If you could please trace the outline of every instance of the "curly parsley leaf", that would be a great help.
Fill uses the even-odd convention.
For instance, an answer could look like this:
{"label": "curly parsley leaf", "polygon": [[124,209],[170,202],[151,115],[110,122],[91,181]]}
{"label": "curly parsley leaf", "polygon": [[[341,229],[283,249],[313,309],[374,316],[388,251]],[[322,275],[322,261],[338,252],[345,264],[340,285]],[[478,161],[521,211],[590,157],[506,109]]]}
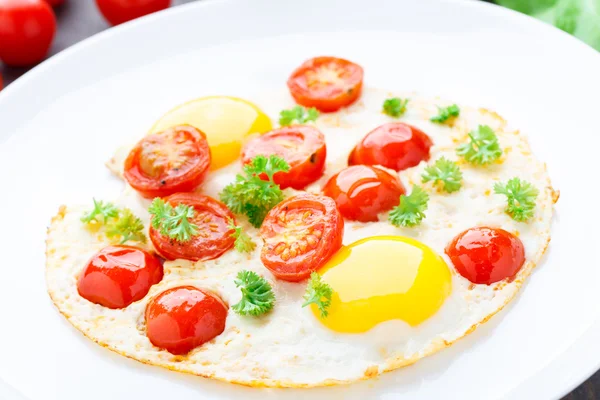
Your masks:
{"label": "curly parsley leaf", "polygon": [[151,215],[151,224],[153,228],[158,230],[163,235],[181,242],[187,242],[194,236],[199,235],[199,227],[190,221],[195,217],[195,212],[193,208],[184,204],[179,204],[174,207],[160,198],[155,198],[151,204],[148,210]]}
{"label": "curly parsley leaf", "polygon": [[383,112],[389,116],[397,118],[401,116],[406,112],[406,108],[409,101],[409,99],[402,99],[397,97],[393,97],[385,100],[383,104]]}
{"label": "curly parsley leaf", "polygon": [[273,308],[275,300],[275,296],[268,281],[254,272],[246,270],[241,270],[237,275],[235,281],[236,286],[242,291],[242,297],[240,301],[232,306],[232,310],[241,315],[247,315],[258,316],[267,312]]}
{"label": "curly parsley leaf", "polygon": [[389,215],[389,219],[392,224],[396,226],[411,227],[418,225],[425,217],[424,213],[428,207],[429,195],[419,186],[414,185],[410,194],[411,195],[401,195],[399,205],[393,208]]}
{"label": "curly parsley leaf", "polygon": [[322,281],[321,277],[317,272],[312,272],[303,298],[305,301],[302,306],[302,308],[311,304],[315,304],[319,310],[321,318],[324,318],[328,316],[328,309],[331,304],[331,302],[333,291],[330,285]]}
{"label": "curly parsley leaf", "polygon": [[511,216],[515,221],[522,222],[526,221],[533,216],[536,203],[536,199],[539,193],[538,189],[528,182],[516,177],[509,180],[506,184],[498,183],[494,184],[494,192],[497,194],[504,194],[507,198],[507,206],[505,210],[507,214]]}
{"label": "curly parsley leaf", "polygon": [[252,252],[255,249],[256,245],[252,240],[250,236],[243,230],[242,226],[236,225],[233,219],[229,218],[228,221],[228,228],[233,231],[230,235],[235,239],[234,246],[238,252],[243,253],[247,252],[248,253]]}
{"label": "curly parsley leaf", "polygon": [[457,147],[457,154],[462,157],[471,164],[484,165],[491,163],[499,159],[503,153],[498,142],[498,138],[492,128],[486,125],[480,125],[477,130],[472,131],[468,134],[470,141]]}
{"label": "curly parsley leaf", "polygon": [[291,109],[281,111],[280,114],[279,122],[281,126],[285,126],[293,124],[305,124],[308,122],[312,122],[317,120],[319,113],[316,108],[312,107],[307,109],[301,106],[296,106]]}
{"label": "curly parsley leaf", "polygon": [[425,182],[433,181],[434,185],[440,184],[446,192],[450,193],[460,190],[462,183],[462,173],[456,162],[448,160],[443,156],[432,165],[426,167],[422,175],[422,181]]}
{"label": "curly parsley leaf", "polygon": [[118,208],[112,203],[99,200],[93,199],[94,207],[90,212],[84,213],[80,220],[83,222],[88,224],[93,223],[98,223],[102,224],[112,218],[116,218],[119,212]]}
{"label": "curly parsley leaf", "polygon": [[444,108],[442,107],[438,107],[438,114],[430,119],[430,121],[438,123],[446,123],[449,119],[458,117],[460,113],[460,108],[455,104],[449,106]]}
{"label": "curly parsley leaf", "polygon": [[126,208],[119,212],[118,218],[108,223],[106,227],[106,236],[110,239],[114,238],[119,239],[120,237],[120,244],[123,244],[131,240],[143,243],[146,243],[147,239],[143,231],[144,230],[144,226],[140,218],[135,216],[130,209]]}

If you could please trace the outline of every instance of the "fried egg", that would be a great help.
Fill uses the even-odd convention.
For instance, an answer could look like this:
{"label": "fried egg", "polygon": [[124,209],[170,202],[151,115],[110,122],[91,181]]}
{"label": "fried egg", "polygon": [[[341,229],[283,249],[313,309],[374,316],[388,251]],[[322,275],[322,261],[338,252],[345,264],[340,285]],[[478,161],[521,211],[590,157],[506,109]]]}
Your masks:
{"label": "fried egg", "polygon": [[[461,115],[449,125],[434,124],[428,119],[437,113],[437,107],[452,104],[441,100],[426,98],[413,93],[395,93],[374,89],[365,89],[361,100],[340,112],[321,115],[315,124],[326,136],[328,156],[324,176],[305,190],[318,193],[331,176],[347,165],[348,155],[356,143],[376,126],[393,120],[379,111],[384,100],[392,95],[411,99],[406,113],[399,119],[425,131],[432,138],[431,162],[443,156],[458,161],[463,172],[463,188],[452,194],[437,192],[433,186],[424,185],[431,194],[426,217],[419,226],[407,228],[390,225],[384,212],[378,222],[365,223],[345,221],[343,248],[318,272],[334,291],[328,318],[323,318],[314,306],[302,307],[306,283],[290,283],[276,280],[260,261],[261,242],[257,230],[242,220],[244,227],[258,245],[251,254],[241,254],[232,249],[216,260],[193,262],[183,260],[165,261],[163,280],[151,288],[147,296],[123,309],[109,309],[85,300],[77,293],[77,279],[90,257],[109,243],[102,231],[91,232],[79,220],[88,206],[62,206],[48,230],[46,275],[49,294],[58,310],[82,333],[100,345],[130,358],[169,369],[251,386],[286,387],[309,387],[347,383],[367,378],[411,364],[448,346],[472,331],[509,303],[539,261],[549,242],[553,204],[559,195],[552,189],[545,165],[533,156],[526,138],[493,112],[461,106]],[[242,296],[233,278],[242,269],[254,271],[271,282],[277,302],[272,311],[258,318],[241,316],[229,309],[224,333],[183,356],[176,356],[151,344],[145,333],[144,310],[150,299],[168,288],[183,285],[197,286],[217,293],[229,305],[237,303]],[[456,272],[444,249],[455,236],[466,229],[482,225],[502,228],[519,237],[525,248],[525,263],[515,278],[488,285],[475,285]],[[466,140],[468,131],[486,123],[495,130],[504,153],[498,162],[486,167],[474,167],[455,157],[456,146]],[[505,213],[506,197],[493,194],[493,184],[515,176],[530,182],[540,190],[534,217],[527,223],[516,222]],[[240,170],[240,163],[225,166],[210,172],[200,191],[215,198]],[[148,202],[128,186],[118,198],[105,197],[121,207],[129,207],[149,226]],[[276,93],[252,101],[275,121],[280,110],[294,106],[287,93]],[[406,187],[421,183],[421,175],[427,162],[397,173]],[[120,175],[128,147],[118,151],[107,165]],[[288,196],[299,191],[285,189]]]}

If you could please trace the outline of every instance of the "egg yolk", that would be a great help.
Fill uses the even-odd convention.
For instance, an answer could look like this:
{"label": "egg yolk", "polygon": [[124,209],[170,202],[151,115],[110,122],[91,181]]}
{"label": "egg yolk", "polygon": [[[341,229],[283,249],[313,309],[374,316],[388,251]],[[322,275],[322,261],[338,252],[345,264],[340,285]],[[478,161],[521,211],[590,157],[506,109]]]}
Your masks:
{"label": "egg yolk", "polygon": [[205,133],[211,152],[211,171],[225,166],[239,158],[243,142],[248,135],[258,133],[262,134],[272,129],[270,118],[255,105],[243,99],[225,96],[211,96],[197,99],[181,105],[165,114],[151,129],[150,133],[160,132],[172,127],[180,125],[191,125]]}
{"label": "egg yolk", "polygon": [[339,250],[320,271],[323,280],[333,288],[333,294],[328,316],[321,319],[319,309],[313,304],[311,308],[316,317],[326,326],[335,331],[347,333],[358,333],[367,331],[384,321],[399,319],[412,326],[416,326],[429,318],[437,312],[451,292],[451,273],[443,259],[427,246],[414,239],[396,236],[378,236],[360,240]]}

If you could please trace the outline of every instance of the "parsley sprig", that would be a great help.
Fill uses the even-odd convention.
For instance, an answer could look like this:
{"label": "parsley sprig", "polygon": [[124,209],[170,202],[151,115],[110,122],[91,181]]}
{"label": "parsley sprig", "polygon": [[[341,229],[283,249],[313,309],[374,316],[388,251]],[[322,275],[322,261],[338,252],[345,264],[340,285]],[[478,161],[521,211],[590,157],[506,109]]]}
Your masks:
{"label": "parsley sprig", "polygon": [[460,190],[462,183],[462,173],[456,162],[448,160],[443,156],[432,165],[426,167],[422,176],[422,181],[425,182],[433,181],[434,185],[440,185],[446,192],[450,193]]}
{"label": "parsley sprig", "polygon": [[539,193],[538,189],[528,182],[516,177],[509,180],[506,184],[498,183],[494,184],[494,192],[497,194],[504,194],[507,198],[507,206],[505,210],[507,214],[511,216],[515,221],[522,222],[526,221],[533,216],[536,203],[536,199]]}
{"label": "parsley sprig", "polygon": [[328,309],[331,304],[331,302],[333,291],[330,285],[322,281],[321,277],[317,272],[312,272],[303,298],[305,301],[302,306],[303,307],[314,304],[319,308],[321,318],[324,318],[328,316]]}
{"label": "parsley sprig", "polygon": [[389,215],[389,220],[393,225],[398,226],[411,227],[420,224],[425,217],[424,213],[428,207],[429,196],[420,186],[414,185],[410,194],[411,195],[401,195],[399,205],[393,208]]}
{"label": "parsley sprig", "polygon": [[98,202],[95,198],[93,199],[94,207],[90,212],[87,212],[79,219],[83,222],[87,224],[93,223],[97,223],[102,224],[108,221],[109,219],[117,217],[119,212],[118,208],[112,203],[99,200]]}
{"label": "parsley sprig", "polygon": [[[220,194],[220,198],[235,214],[244,214],[248,217],[251,224],[255,227],[260,227],[266,215],[270,209],[283,200],[283,193],[279,185],[275,184],[272,177],[278,172],[288,172],[290,168],[287,162],[280,157],[273,155],[267,157],[260,155],[254,158],[251,162],[243,167],[243,174],[238,174],[234,182],[226,186]],[[268,180],[261,180],[260,174],[265,174]]]}
{"label": "parsley sprig", "polygon": [[402,99],[397,97],[393,97],[385,100],[383,104],[383,112],[389,116],[397,118],[401,116],[406,112],[406,108],[409,101],[409,99]]}
{"label": "parsley sprig", "polygon": [[281,111],[280,114],[279,122],[281,126],[285,126],[293,124],[304,124],[308,122],[316,121],[319,115],[319,113],[316,108],[312,107],[307,109],[301,106],[296,106],[291,109]]}
{"label": "parsley sprig", "polygon": [[195,217],[195,212],[193,208],[184,204],[179,204],[174,207],[160,198],[155,198],[152,202],[148,210],[151,215],[151,224],[153,228],[158,230],[163,235],[181,242],[187,242],[194,236],[199,235],[199,227],[190,221]]}
{"label": "parsley sprig", "polygon": [[460,113],[460,108],[455,104],[445,107],[438,107],[438,114],[430,119],[430,121],[438,123],[446,123],[449,119],[458,117]]}
{"label": "parsley sprig", "polygon": [[234,246],[238,252],[243,253],[245,252],[250,253],[256,248],[256,244],[252,240],[250,236],[243,230],[242,226],[236,225],[233,219],[229,218],[228,221],[228,228],[233,231],[230,235],[235,239]]}
{"label": "parsley sprig", "polygon": [[482,165],[488,164],[499,159],[502,155],[502,150],[499,145],[497,136],[496,135],[492,128],[486,125],[480,125],[477,130],[473,130],[469,134],[470,141],[461,145],[457,148],[457,154],[462,157],[471,164]]}
{"label": "parsley sprig", "polygon": [[91,211],[86,213],[81,217],[81,221],[88,225],[101,225],[105,227],[105,235],[111,242],[123,244],[129,241],[137,241],[142,243],[146,243],[147,239],[144,233],[144,226],[140,218],[136,217],[129,208],[120,209],[112,203],[93,199],[94,207]]}
{"label": "parsley sprig", "polygon": [[242,291],[242,297],[240,301],[232,306],[232,310],[241,315],[247,315],[258,316],[267,312],[273,308],[275,300],[275,296],[268,281],[254,272],[246,270],[241,270],[237,275],[234,281],[236,285]]}

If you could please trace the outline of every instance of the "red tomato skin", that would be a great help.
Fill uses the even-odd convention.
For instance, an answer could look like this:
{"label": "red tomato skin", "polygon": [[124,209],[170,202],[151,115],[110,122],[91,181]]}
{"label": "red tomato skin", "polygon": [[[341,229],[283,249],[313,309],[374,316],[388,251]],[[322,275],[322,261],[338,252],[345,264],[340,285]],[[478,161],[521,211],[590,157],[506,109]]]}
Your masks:
{"label": "red tomato skin", "polygon": [[[210,197],[196,193],[177,193],[164,200],[174,206],[182,203],[193,207],[199,218],[201,213],[206,213],[212,219],[204,224],[200,221],[193,220],[199,227],[200,232],[207,232],[209,236],[197,235],[188,242],[182,243],[161,234],[158,230],[151,226],[149,230],[149,236],[155,248],[160,255],[169,260],[182,259],[194,261],[215,259],[233,247],[235,240],[231,235],[233,231],[227,227],[229,217],[235,222],[235,218],[226,205],[217,200]],[[214,224],[216,231],[211,231],[209,224]]]}
{"label": "red tomato skin", "polygon": [[96,0],[96,3],[100,11],[106,20],[113,26],[159,11],[169,8],[171,4],[171,0]]}
{"label": "red tomato skin", "polygon": [[[161,133],[148,135],[138,142],[138,143],[130,152],[125,162],[124,171],[124,177],[130,185],[142,196],[146,198],[164,197],[176,193],[194,191],[204,180],[208,172],[211,161],[211,155],[209,146],[204,133],[191,126],[184,125],[175,127]],[[177,132],[184,135],[194,144],[198,157],[196,163],[188,170],[179,174],[164,179],[158,179],[147,175],[140,166],[144,145],[154,137],[159,137],[170,131]]]}
{"label": "red tomato skin", "polygon": [[342,216],[348,219],[363,222],[374,222],[379,220],[378,214],[389,210],[398,205],[401,195],[405,193],[405,189],[398,177],[376,167],[361,165],[349,166],[331,177],[323,189],[323,193],[334,200]]}
{"label": "red tomato skin", "polygon": [[56,32],[56,18],[52,9],[44,0],[8,0],[0,4],[0,59],[7,65],[20,67],[33,65],[43,60],[48,53]]}
{"label": "red tomato skin", "polygon": [[153,345],[166,350],[175,355],[183,355],[221,334],[224,330],[228,311],[228,307],[216,294],[191,286],[182,286],[166,290],[150,300],[145,312],[146,330],[147,336]]}
{"label": "red tomato skin", "polygon": [[499,228],[479,227],[466,230],[455,237],[446,249],[446,253],[459,273],[473,283],[488,285],[506,279],[512,280],[519,271],[524,263],[525,257],[524,245],[520,239],[511,233]]}
{"label": "red tomato skin", "polygon": [[54,6],[58,6],[64,4],[65,0],[45,0],[48,4],[54,7]]}
{"label": "red tomato skin", "polygon": [[[323,112],[333,112],[351,104],[358,99],[362,91],[362,86],[364,73],[362,67],[350,61],[339,58],[327,56],[323,56],[310,59],[306,61],[292,73],[287,82],[288,87],[292,96],[298,104],[308,107],[314,107]],[[319,91],[311,88],[308,80],[307,75],[327,65],[334,65],[345,71],[347,75],[344,79],[344,84],[340,86],[336,85],[326,87]]]}
{"label": "red tomato skin", "polygon": [[91,302],[113,309],[122,309],[146,296],[152,285],[156,284],[162,280],[163,274],[163,268],[160,260],[146,251],[135,247],[122,245],[107,246],[91,258],[78,279],[78,291],[81,296]]}
{"label": "red tomato skin", "polygon": [[[344,221],[332,198],[305,193],[286,199],[269,211],[261,227],[260,234],[265,243],[261,252],[261,261],[273,274],[277,278],[284,281],[297,282],[308,278],[312,272],[318,269],[341,248],[344,228]],[[289,249],[294,245],[306,245],[307,250],[285,259],[283,257],[285,250],[280,251],[276,249],[283,244]],[[289,233],[290,229],[301,230],[300,236],[288,243],[278,240],[284,232]],[[315,244],[311,246],[306,240],[309,235],[315,239]],[[313,211],[308,220],[301,217],[307,211]],[[288,215],[298,216],[300,221],[292,219]],[[282,222],[282,214],[289,217]]]}
{"label": "red tomato skin", "polygon": [[400,171],[418,165],[421,161],[425,161],[429,160],[432,141],[426,134],[416,127],[400,122],[385,123],[367,134],[351,153],[349,159],[349,165],[355,165],[359,164],[368,165],[380,165],[393,170]]}
{"label": "red tomato skin", "polygon": [[[290,166],[290,171],[276,173],[273,177],[274,182],[284,189],[290,187],[299,190],[320,178],[324,171],[327,152],[324,135],[314,127],[302,125],[295,125],[276,129],[253,139],[246,144],[242,151],[242,164],[249,164],[256,155],[278,155],[287,161]],[[294,144],[298,147],[286,147],[277,142],[284,140]],[[261,174],[261,179],[268,180],[267,174]]]}

